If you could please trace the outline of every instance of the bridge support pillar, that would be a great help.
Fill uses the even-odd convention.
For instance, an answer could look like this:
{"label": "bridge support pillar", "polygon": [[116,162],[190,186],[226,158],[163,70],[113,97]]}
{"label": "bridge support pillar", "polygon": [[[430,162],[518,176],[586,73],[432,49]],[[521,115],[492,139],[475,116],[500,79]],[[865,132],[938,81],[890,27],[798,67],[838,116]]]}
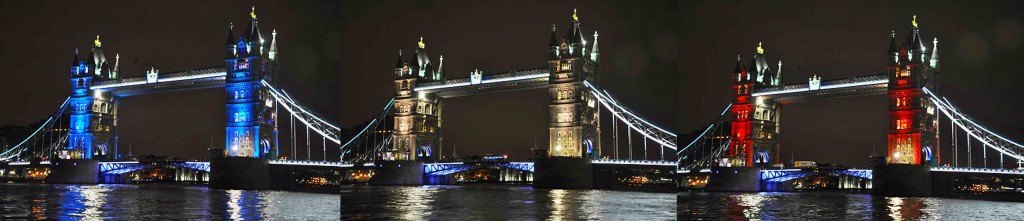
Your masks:
{"label": "bridge support pillar", "polygon": [[383,161],[376,163],[374,169],[374,174],[370,180],[370,185],[420,185],[424,184],[424,175],[423,162],[419,161]]}
{"label": "bridge support pillar", "polygon": [[708,182],[705,188],[707,191],[716,192],[755,192],[760,191],[761,183],[760,175],[762,171],[758,168],[748,167],[720,167],[718,168],[712,168]]}
{"label": "bridge support pillar", "polygon": [[218,158],[214,157],[210,163],[210,187],[221,189],[270,189],[270,176],[269,161],[264,159],[251,158],[245,157],[230,157]]}
{"label": "bridge support pillar", "polygon": [[56,159],[51,162],[51,171],[45,180],[48,183],[73,184],[95,184],[99,183],[99,160],[81,159]]}
{"label": "bridge support pillar", "polygon": [[574,189],[584,189],[593,188],[594,184],[593,175],[593,170],[590,159],[585,158],[563,157],[541,157],[536,159],[535,166],[534,187],[543,188]]}
{"label": "bridge support pillar", "polygon": [[872,194],[878,196],[896,196],[900,197],[919,196],[932,196],[932,179],[930,167],[921,165],[910,165],[894,164],[892,165],[877,165],[873,167]]}

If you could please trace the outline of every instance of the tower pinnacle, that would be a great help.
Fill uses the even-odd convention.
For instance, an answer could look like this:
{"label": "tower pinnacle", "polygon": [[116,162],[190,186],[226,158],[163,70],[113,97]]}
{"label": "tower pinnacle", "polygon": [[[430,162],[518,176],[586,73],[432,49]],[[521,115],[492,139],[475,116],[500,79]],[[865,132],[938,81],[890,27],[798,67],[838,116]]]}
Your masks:
{"label": "tower pinnacle", "polygon": [[762,46],[762,42],[759,42],[757,49],[757,53],[759,54],[763,54],[764,52],[764,50]]}
{"label": "tower pinnacle", "polygon": [[573,17],[573,20],[578,22],[579,20],[577,14],[577,9],[574,8],[573,14],[572,19]]}
{"label": "tower pinnacle", "polygon": [[94,41],[94,45],[97,47],[101,47],[101,43],[102,44],[100,40],[99,35],[97,35],[95,40]]}
{"label": "tower pinnacle", "polygon": [[425,44],[423,40],[423,38],[421,35],[419,42],[418,43],[418,47],[420,48],[424,48],[425,50]]}
{"label": "tower pinnacle", "polygon": [[914,28],[918,28],[918,24],[916,20],[916,15],[913,16],[912,24]]}
{"label": "tower pinnacle", "polygon": [[257,19],[257,17],[255,13],[255,6],[253,6],[251,11],[250,15],[252,19]]}

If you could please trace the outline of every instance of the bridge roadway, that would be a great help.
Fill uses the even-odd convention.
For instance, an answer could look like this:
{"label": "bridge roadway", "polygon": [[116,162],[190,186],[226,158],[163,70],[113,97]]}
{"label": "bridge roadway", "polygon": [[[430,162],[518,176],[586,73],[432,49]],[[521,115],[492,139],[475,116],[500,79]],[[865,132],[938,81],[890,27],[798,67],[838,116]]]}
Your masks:
{"label": "bridge roadway", "polygon": [[[683,180],[697,179],[695,180],[705,180],[707,187],[703,188],[717,190],[721,188],[727,191],[781,191],[793,190],[788,181],[814,176],[831,174],[859,178],[866,181],[874,181],[874,171],[870,169],[842,168],[810,168],[776,169],[736,168],[722,168],[692,170],[676,170]],[[1011,179],[1024,179],[1024,170],[1018,169],[984,168],[954,167],[931,167],[927,170],[930,174],[922,184],[928,184],[932,190],[935,196],[949,196],[955,187],[954,179],[961,178],[988,178],[995,177]],[[750,189],[751,184],[758,185],[758,188]],[[713,180],[724,180],[715,184]],[[736,187],[746,185],[746,188]]]}
{"label": "bridge roadway", "polygon": [[757,88],[751,96],[763,99],[772,99],[783,104],[815,99],[834,98],[886,94],[888,85],[888,77],[885,73],[884,74],[871,75],[847,78],[822,81],[816,76],[811,79],[806,83],[763,88]]}
{"label": "bridge roadway", "polygon": [[[104,177],[119,176],[136,171],[155,168],[180,168],[209,173],[211,169],[210,162],[184,161],[117,161],[115,162],[98,162],[98,169],[99,175]],[[427,178],[432,177],[441,177],[464,171],[482,168],[505,168],[527,172],[531,174],[535,172],[534,162],[513,162],[495,161],[493,162],[436,162],[423,164],[423,176]],[[378,166],[373,163],[354,164],[350,163],[319,161],[277,160],[269,160],[268,164],[279,169],[283,168],[292,171],[335,170],[370,169]],[[671,171],[676,167],[676,163],[672,161],[617,160],[592,160],[591,164],[598,170],[614,170],[618,168],[647,168]],[[9,163],[5,168],[49,168],[52,164],[46,160],[35,164],[25,161]],[[123,180],[104,178],[104,182],[123,182]]]}

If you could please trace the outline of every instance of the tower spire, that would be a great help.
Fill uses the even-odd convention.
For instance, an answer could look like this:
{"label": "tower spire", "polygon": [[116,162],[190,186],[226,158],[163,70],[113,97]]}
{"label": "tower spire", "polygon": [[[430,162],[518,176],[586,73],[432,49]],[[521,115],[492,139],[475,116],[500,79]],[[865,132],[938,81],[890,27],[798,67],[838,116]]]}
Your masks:
{"label": "tower spire", "polygon": [[278,50],[276,44],[276,37],[277,33],[275,28],[272,32],[272,39],[270,47],[268,54],[268,58],[271,60],[276,60],[276,56],[278,52]]}
{"label": "tower spire", "polygon": [[916,17],[918,16],[914,15],[913,16],[912,25],[914,28],[918,28],[918,24],[916,20]]}
{"label": "tower spire", "polygon": [[255,6],[252,6],[252,9],[250,15],[252,19],[257,19],[257,17],[255,13]]}
{"label": "tower spire", "polygon": [[101,47],[102,42],[100,41],[100,37],[101,36],[97,35],[95,41],[94,39],[94,43],[95,47]]}
{"label": "tower spire", "polygon": [[598,61],[599,54],[598,41],[598,34],[595,30],[594,35],[594,42],[592,46],[591,54],[590,54],[592,62],[593,61]]}
{"label": "tower spire", "polygon": [[111,79],[116,79],[118,76],[120,71],[119,64],[119,54],[115,54],[115,63],[114,67],[111,71],[110,76]]}
{"label": "tower spire", "polygon": [[937,45],[938,41],[937,38],[934,38],[933,42],[933,46],[932,51],[930,62],[933,69],[939,69],[939,55],[937,49]]}
{"label": "tower spire", "polygon": [[74,57],[71,65],[72,67],[76,67],[79,63],[79,58],[78,56],[79,52],[78,48],[75,48],[74,53]]}

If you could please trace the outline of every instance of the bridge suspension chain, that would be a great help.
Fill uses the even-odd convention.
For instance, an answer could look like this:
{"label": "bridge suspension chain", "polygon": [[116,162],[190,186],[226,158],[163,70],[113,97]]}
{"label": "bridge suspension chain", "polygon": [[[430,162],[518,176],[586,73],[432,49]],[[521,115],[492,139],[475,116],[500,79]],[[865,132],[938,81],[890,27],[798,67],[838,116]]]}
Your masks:
{"label": "bridge suspension chain", "polygon": [[340,145],[340,128],[313,113],[293,99],[285,92],[279,90],[266,81],[265,81],[261,81],[263,86],[267,87],[273,98],[279,103],[294,117],[306,126],[306,128],[320,134],[326,139]]}
{"label": "bridge suspension chain", "polygon": [[[64,114],[70,102],[70,96],[65,100],[54,114],[49,116],[45,121],[28,136],[14,146],[6,148],[0,154],[0,161],[10,161],[13,159],[18,160],[26,158],[39,157],[47,156],[47,158],[52,157],[53,152],[60,149],[67,141],[68,131],[55,131],[54,126],[60,127],[57,123],[62,121],[60,120]],[[22,155],[31,148],[33,148],[33,156],[26,157]],[[56,142],[53,141],[54,132],[58,133]],[[34,147],[40,147],[37,149]]]}
{"label": "bridge suspension chain", "polygon": [[365,127],[346,142],[340,146],[340,158],[342,162],[367,162],[372,161],[374,156],[383,151],[385,148],[390,147],[393,137],[393,131],[391,131],[389,121],[392,117],[391,112],[395,100],[393,97],[374,118],[369,121]]}
{"label": "bridge suspension chain", "polygon": [[291,155],[288,159],[299,159],[295,133],[297,132],[295,122],[297,119],[303,128],[297,128],[305,131],[306,146],[305,150],[306,160],[312,161],[313,154],[311,150],[311,141],[312,131],[320,135],[322,139],[323,151],[321,161],[327,161],[327,145],[328,141],[338,145],[341,145],[341,129],[334,124],[325,120],[295,100],[286,92],[280,90],[264,80],[260,82],[266,87],[272,98],[279,106],[284,108],[289,114],[289,118],[290,134],[289,138],[291,146]]}
{"label": "bridge suspension chain", "polygon": [[[627,139],[628,157],[633,161],[633,145],[632,132],[635,131],[644,138],[643,160],[650,160],[647,153],[648,149],[647,140],[651,140],[658,144],[661,148],[677,149],[676,139],[677,135],[654,124],[638,116],[615,99],[606,91],[599,90],[588,81],[582,81],[590,93],[592,93],[599,103],[597,107],[605,106],[612,115],[614,119],[612,123],[613,127],[613,143],[614,157],[618,160],[618,123],[624,123],[627,130]],[[661,158],[664,159],[664,149],[661,149],[662,154]]]}
{"label": "bridge suspension chain", "polygon": [[[1024,146],[1006,138],[982,126],[954,106],[948,99],[940,97],[933,93],[927,88],[923,88],[924,92],[943,114],[950,119],[951,123],[965,132],[968,136],[967,142],[968,161],[968,165],[973,167],[971,152],[971,140],[976,140],[982,144],[984,168],[988,166],[987,161],[987,149],[991,148],[1000,154],[1000,167],[1003,167],[1002,155],[1006,155],[1019,161],[1024,160]],[[952,132],[954,140],[958,140],[957,132]],[[954,154],[956,151],[956,141],[954,142]]]}
{"label": "bridge suspension chain", "polygon": [[[693,169],[710,167],[714,160],[721,157],[727,149],[731,140],[727,138],[723,139],[722,130],[728,126],[726,120],[728,116],[728,111],[732,106],[730,103],[721,114],[700,134],[692,140],[689,144],[678,150],[678,158],[677,162],[679,169]],[[707,150],[710,146],[711,150]]]}

